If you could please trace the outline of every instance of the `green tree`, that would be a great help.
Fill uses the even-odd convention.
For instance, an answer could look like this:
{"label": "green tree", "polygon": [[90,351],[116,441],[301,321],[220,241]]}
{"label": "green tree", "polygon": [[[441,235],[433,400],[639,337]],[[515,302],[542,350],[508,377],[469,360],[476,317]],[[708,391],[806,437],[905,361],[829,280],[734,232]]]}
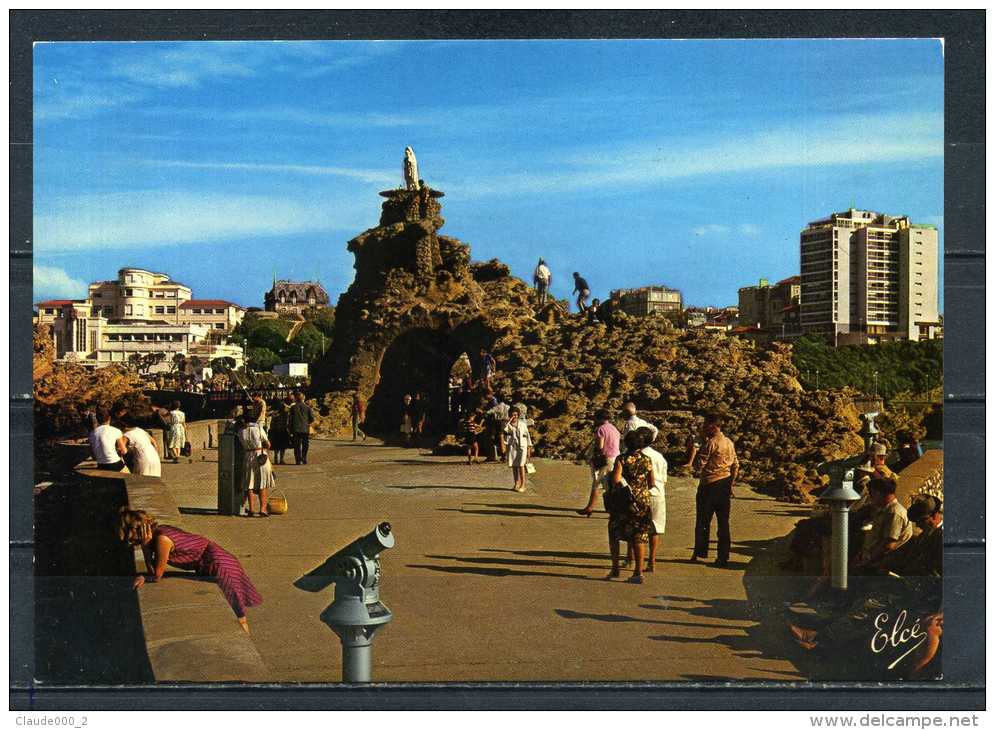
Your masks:
{"label": "green tree", "polygon": [[335,308],[330,306],[309,310],[307,315],[310,322],[328,338],[333,337],[335,325]]}
{"label": "green tree", "polygon": [[266,372],[270,372],[274,366],[282,362],[280,356],[275,352],[267,348],[253,347],[249,347],[246,356],[248,368],[255,371]]}
{"label": "green tree", "polygon": [[[301,350],[303,346],[303,358],[305,362],[314,363],[321,359],[323,344],[322,340],[323,334],[321,330],[310,322],[303,325],[283,352],[285,362],[298,361],[301,357]],[[323,346],[327,349],[327,335]]]}
{"label": "green tree", "polygon": [[857,345],[834,348],[818,337],[806,336],[795,342],[793,359],[802,383],[807,388],[838,388],[850,386],[869,394],[877,393],[888,401],[907,393],[923,398],[943,382],[943,340],[915,342],[909,341],[890,342],[874,345]]}

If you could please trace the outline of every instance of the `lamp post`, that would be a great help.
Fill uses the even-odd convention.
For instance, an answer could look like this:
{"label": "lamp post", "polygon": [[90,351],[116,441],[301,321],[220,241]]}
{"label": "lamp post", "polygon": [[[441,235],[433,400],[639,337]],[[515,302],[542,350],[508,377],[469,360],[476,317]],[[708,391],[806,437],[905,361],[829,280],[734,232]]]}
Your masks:
{"label": "lamp post", "polygon": [[819,376],[820,372],[817,368],[815,372],[816,378],[816,390],[820,389],[819,388]]}
{"label": "lamp post", "polygon": [[874,370],[873,373],[874,390],[873,393],[875,400],[878,396],[878,371]]}
{"label": "lamp post", "polygon": [[300,354],[302,364],[304,361],[304,346],[300,344]]}

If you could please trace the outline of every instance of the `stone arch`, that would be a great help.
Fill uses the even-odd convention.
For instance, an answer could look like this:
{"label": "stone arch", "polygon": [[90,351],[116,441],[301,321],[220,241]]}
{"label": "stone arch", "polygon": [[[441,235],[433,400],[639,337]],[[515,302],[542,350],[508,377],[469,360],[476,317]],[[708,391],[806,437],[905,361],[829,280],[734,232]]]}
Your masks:
{"label": "stone arch", "polygon": [[450,368],[461,353],[468,352],[476,371],[479,350],[492,344],[495,335],[481,322],[477,320],[453,327],[416,326],[407,329],[394,337],[383,351],[377,369],[375,384],[367,401],[366,424],[371,433],[382,435],[397,434],[401,404],[404,393],[424,392],[428,397],[429,407],[428,432],[435,434],[452,432],[451,424],[447,422],[448,402],[448,383]]}
{"label": "stone arch", "polygon": [[384,351],[379,365],[377,381],[367,406],[366,421],[368,430],[373,434],[390,435],[398,431],[401,402],[405,393],[425,392],[428,396],[430,407],[429,421],[438,425],[445,412],[449,367],[462,351],[452,335],[443,331],[420,327],[408,330],[396,337]]}

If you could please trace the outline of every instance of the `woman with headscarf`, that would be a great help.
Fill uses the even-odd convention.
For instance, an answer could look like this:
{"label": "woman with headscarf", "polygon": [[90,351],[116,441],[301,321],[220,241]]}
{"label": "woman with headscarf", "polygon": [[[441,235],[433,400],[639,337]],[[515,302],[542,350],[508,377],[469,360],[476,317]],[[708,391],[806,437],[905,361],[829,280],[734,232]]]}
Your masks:
{"label": "woman with headscarf", "polygon": [[620,574],[620,541],[625,540],[632,549],[634,572],[627,582],[642,583],[643,565],[646,544],[653,529],[651,510],[651,491],[655,486],[652,460],[641,450],[646,445],[644,436],[638,430],[627,433],[624,441],[627,452],[617,458],[610,482],[610,489],[605,495],[605,506],[609,513],[608,530],[612,567],[607,579],[617,578]]}

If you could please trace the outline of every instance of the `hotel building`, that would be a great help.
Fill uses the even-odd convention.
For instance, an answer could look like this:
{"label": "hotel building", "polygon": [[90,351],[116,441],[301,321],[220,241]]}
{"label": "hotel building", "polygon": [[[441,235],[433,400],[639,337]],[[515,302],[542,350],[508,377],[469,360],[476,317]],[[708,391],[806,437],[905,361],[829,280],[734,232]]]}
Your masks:
{"label": "hotel building", "polygon": [[52,300],[38,303],[38,323],[51,325],[57,357],[99,367],[112,363],[125,364],[133,354],[165,353],[165,359],[154,371],[171,369],[173,356],[180,354],[199,357],[206,362],[221,356],[233,357],[239,367],[243,360],[242,347],[226,343],[226,335],[242,320],[245,309],[236,304],[222,300],[194,300],[189,287],[171,280],[167,275],[136,268],[120,269],[117,280],[97,282],[89,286],[87,300]]}
{"label": "hotel building", "polygon": [[900,339],[919,340],[939,336],[938,289],[938,241],[936,227],[912,223],[907,216],[895,217],[870,211],[851,209],[810,223],[800,234],[801,269],[801,306],[800,321],[802,332],[822,335],[835,344],[873,344],[883,341]]}

